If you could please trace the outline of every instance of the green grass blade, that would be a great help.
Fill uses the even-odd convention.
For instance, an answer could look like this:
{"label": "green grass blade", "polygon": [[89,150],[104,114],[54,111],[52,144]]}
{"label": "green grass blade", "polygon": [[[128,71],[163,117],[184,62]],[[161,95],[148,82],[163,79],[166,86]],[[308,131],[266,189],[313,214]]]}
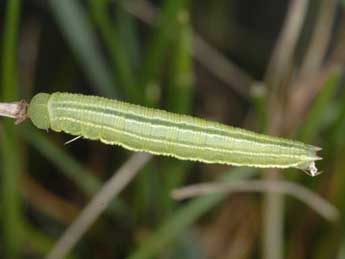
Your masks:
{"label": "green grass blade", "polygon": [[[113,66],[114,74],[116,74],[118,79],[118,84],[122,91],[127,97],[127,99],[131,100],[130,96],[131,97],[135,95],[135,92],[133,86],[133,75],[129,60],[129,56],[127,56],[127,52],[125,51],[123,39],[121,38],[112,21],[108,11],[109,4],[109,0],[89,0],[91,12],[100,30],[100,32],[109,51]],[[135,99],[131,101],[137,101]]]}
{"label": "green grass blade", "polygon": [[[191,201],[186,205],[179,209],[166,220],[152,236],[142,242],[137,250],[133,254],[129,256],[129,259],[141,259],[152,258],[157,256],[181,235],[194,223],[203,215],[209,211],[221,202],[225,198],[227,194],[222,193],[218,193],[207,196],[197,198]],[[255,171],[249,169],[239,168],[241,169],[232,170],[224,175],[221,179],[226,182],[249,178],[254,175]]]}
{"label": "green grass blade", "polygon": [[126,54],[129,58],[129,62],[132,69],[136,71],[140,65],[141,58],[141,54],[139,34],[137,23],[134,17],[123,8],[123,4],[128,0],[118,0],[121,4],[115,6],[116,18],[116,25],[119,36],[124,44],[124,49]]}
{"label": "green grass blade", "polygon": [[97,44],[96,37],[92,30],[92,27],[84,10],[79,1],[73,0],[50,0],[51,9],[61,30],[76,56],[79,60],[91,82],[98,89],[100,93],[109,97],[116,97],[117,93],[115,89],[111,72],[109,70]]}
{"label": "green grass blade", "polygon": [[2,60],[2,98],[7,101],[14,100],[18,97],[18,93],[17,80],[18,76],[17,65],[17,46],[19,23],[20,16],[21,0],[11,0],[7,1],[7,5],[5,17],[5,27],[3,39]]}
{"label": "green grass blade", "polygon": [[154,33],[152,41],[150,42],[144,62],[142,65],[142,69],[140,73],[138,84],[141,88],[137,90],[139,90],[142,96],[147,96],[147,104],[152,105],[157,102],[156,101],[157,96],[154,95],[155,89],[159,80],[159,76],[160,68],[165,58],[166,51],[169,46],[169,44],[174,37],[179,18],[178,15],[181,11],[185,9],[189,1],[187,0],[165,0],[158,22],[159,24]]}
{"label": "green grass blade", "polygon": [[166,106],[168,111],[184,114],[183,113],[190,114],[192,106],[193,90],[194,77],[193,70],[193,60],[191,55],[192,51],[192,30],[188,21],[189,13],[185,10],[181,10],[178,17],[185,17],[180,19],[178,31],[174,32],[177,34],[177,38],[173,44],[174,46],[172,50],[171,61],[171,66],[169,80],[167,87],[167,96],[166,98],[167,102]]}
{"label": "green grass blade", "polygon": [[[72,158],[72,156],[65,151],[59,148],[52,143],[34,128],[31,125],[26,127],[22,127],[20,133],[23,138],[38,151],[44,156],[58,167],[65,176],[75,183],[82,191],[90,197],[93,195],[101,188],[102,184],[94,175],[94,174],[82,166],[82,165]],[[118,199],[114,200],[109,208],[111,212],[122,213],[125,209],[125,205]]]}
{"label": "green grass blade", "polygon": [[22,221],[19,191],[18,190],[19,176],[22,170],[21,165],[22,163],[19,155],[18,142],[16,136],[15,128],[6,123],[4,125],[3,132],[1,132],[2,174],[2,194],[1,201],[3,205],[2,210],[3,235],[4,243],[3,245],[6,258],[18,258],[22,239],[21,222]]}
{"label": "green grass blade", "polygon": [[329,137],[330,142],[333,147],[331,148],[335,148],[339,149],[345,145],[345,138],[344,134],[345,128],[345,93],[344,89],[345,85],[344,76],[341,80],[341,84],[342,84],[339,88],[339,89],[343,89],[339,96],[335,110],[337,113],[334,124],[330,127],[329,133]]}
{"label": "green grass blade", "polygon": [[267,89],[265,85],[260,82],[256,82],[251,85],[251,101],[254,108],[255,118],[256,118],[257,130],[260,132],[266,132],[267,130],[266,128],[268,124],[267,123],[268,118],[266,117],[268,116],[267,111]]}
{"label": "green grass blade", "polygon": [[[2,206],[3,246],[5,258],[18,258],[20,250],[22,235],[21,222],[22,220],[19,191],[18,190],[18,179],[22,169],[22,160],[19,147],[16,130],[15,126],[12,121],[5,121],[1,133],[1,149],[2,171],[2,178],[1,182],[2,194],[1,198]],[[7,2],[5,17],[4,37],[2,53],[2,72],[1,76],[2,82],[2,96],[5,101],[12,101],[18,99],[18,84],[17,80],[18,76],[17,69],[17,45],[19,25],[21,5],[21,0],[11,0]]]}

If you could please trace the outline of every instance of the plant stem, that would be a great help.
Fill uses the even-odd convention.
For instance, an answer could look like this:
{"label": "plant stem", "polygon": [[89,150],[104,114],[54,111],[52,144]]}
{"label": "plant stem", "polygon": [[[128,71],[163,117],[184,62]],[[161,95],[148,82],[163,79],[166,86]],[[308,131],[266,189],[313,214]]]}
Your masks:
{"label": "plant stem", "polygon": [[28,104],[23,100],[18,102],[4,103],[0,103],[0,116],[6,117],[13,118],[16,120],[15,123],[18,124],[24,121],[27,117],[27,110]]}

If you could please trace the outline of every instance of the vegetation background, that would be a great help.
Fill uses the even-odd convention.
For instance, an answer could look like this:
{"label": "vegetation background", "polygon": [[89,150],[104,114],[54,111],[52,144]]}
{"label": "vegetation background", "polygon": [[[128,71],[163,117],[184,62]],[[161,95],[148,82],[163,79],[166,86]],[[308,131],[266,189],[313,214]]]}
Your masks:
{"label": "vegetation background", "polygon": [[[262,170],[195,163],[160,157],[148,157],[96,142],[80,140],[64,145],[72,136],[40,131],[27,122],[16,127],[8,118],[0,120],[0,258],[41,258],[49,254],[52,259],[66,252],[70,258],[266,258],[270,259],[291,258],[345,258],[345,95],[343,66],[345,59],[345,0],[235,0],[199,1],[177,0],[153,1],[141,0],[0,0],[1,80],[1,101],[29,100],[35,93],[62,91],[99,95],[214,120],[264,133],[298,139],[323,148],[318,166],[325,173],[312,178],[297,170]],[[205,182],[249,183],[255,179],[265,181],[290,181],[297,188],[281,192],[252,193],[249,186],[246,191],[230,193],[223,192],[180,201],[171,198],[171,191],[186,185]],[[331,218],[310,209],[310,204],[291,198],[299,188],[311,190],[313,200],[338,209]],[[102,203],[81,214],[95,194],[103,191],[111,179],[118,185],[110,190],[111,204]],[[71,228],[80,215],[91,215],[92,220],[81,229]],[[78,238],[68,245],[60,241],[72,236],[67,228]],[[127,177],[125,181],[110,177],[117,174]]]}

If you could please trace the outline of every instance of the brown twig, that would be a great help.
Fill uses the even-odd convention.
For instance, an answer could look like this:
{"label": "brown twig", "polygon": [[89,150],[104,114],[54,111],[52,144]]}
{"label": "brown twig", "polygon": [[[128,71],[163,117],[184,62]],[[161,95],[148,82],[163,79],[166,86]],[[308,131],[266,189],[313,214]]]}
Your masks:
{"label": "brown twig", "polygon": [[317,194],[300,185],[288,181],[266,180],[252,180],[250,181],[240,181],[229,183],[209,183],[192,185],[175,190],[172,193],[172,197],[179,200],[193,197],[215,193],[251,192],[267,192],[288,194],[302,201],[326,219],[333,222],[339,218],[339,213],[337,209],[326,200]]}
{"label": "brown twig", "polygon": [[322,0],[320,5],[319,14],[312,37],[311,41],[310,43],[299,73],[301,77],[308,77],[313,76],[313,73],[319,70],[325,57],[329,44],[331,39],[332,27],[334,20],[334,15],[336,11],[337,4],[337,0]]}
{"label": "brown twig", "polygon": [[24,121],[27,117],[27,109],[28,105],[26,101],[22,100],[23,101],[8,103],[0,103],[0,116],[8,117],[16,119],[15,120],[15,124],[18,124]]}
{"label": "brown twig", "polygon": [[65,257],[68,253],[80,239],[83,235],[107,207],[112,199],[121,192],[136,175],[141,168],[148,162],[152,155],[145,153],[136,153],[104,184],[102,188],[92,199],[79,216],[68,228],[57,242],[47,257],[47,259],[60,259]]}
{"label": "brown twig", "polygon": [[320,92],[325,85],[325,83],[332,75],[336,73],[340,73],[342,68],[338,64],[334,63],[330,63],[321,67],[317,74],[316,72],[313,77],[308,77],[300,78],[294,82],[294,91],[291,91],[289,99],[287,105],[287,109],[289,112],[291,118],[294,118],[294,120],[287,120],[284,126],[286,132],[291,133],[300,126],[303,122],[308,113],[308,109],[310,108],[312,103],[315,98]]}
{"label": "brown twig", "polygon": [[272,57],[268,66],[267,71],[265,78],[266,83],[272,91],[272,94],[276,94],[279,89],[285,85],[284,80],[286,79],[287,73],[289,73],[293,56],[298,40],[301,31],[303,26],[303,22],[307,12],[308,0],[293,0],[290,4],[286,18],[281,32],[273,52]]}

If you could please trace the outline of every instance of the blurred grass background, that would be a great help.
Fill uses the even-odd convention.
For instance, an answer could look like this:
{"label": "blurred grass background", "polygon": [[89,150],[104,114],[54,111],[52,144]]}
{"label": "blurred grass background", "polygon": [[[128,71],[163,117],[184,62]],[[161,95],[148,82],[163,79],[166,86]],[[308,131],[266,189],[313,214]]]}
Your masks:
{"label": "blurred grass background", "polygon": [[[317,164],[324,174],[312,179],[298,170],[268,171],[186,162],[169,158],[155,157],[145,164],[141,171],[109,206],[68,255],[72,258],[265,258],[271,259],[290,258],[345,258],[345,110],[345,88],[343,66],[345,59],[345,1],[327,0],[300,1],[266,0],[235,0],[199,1],[177,0],[152,1],[144,0],[0,0],[1,84],[1,101],[29,100],[35,93],[62,91],[99,95],[213,120],[261,132],[298,139],[324,148],[320,154],[324,159]],[[51,250],[54,244],[106,181],[127,161],[132,153],[123,149],[85,140],[79,140],[67,146],[63,145],[72,136],[36,130],[27,122],[15,127],[10,120],[0,119],[1,146],[0,169],[0,258],[42,258]],[[298,183],[324,197],[339,209],[341,216],[337,222],[327,222],[305,205],[282,195],[245,193],[232,195],[218,194],[177,202],[170,197],[170,192],[177,187],[199,182],[220,181],[231,182],[250,178],[285,179]]]}

